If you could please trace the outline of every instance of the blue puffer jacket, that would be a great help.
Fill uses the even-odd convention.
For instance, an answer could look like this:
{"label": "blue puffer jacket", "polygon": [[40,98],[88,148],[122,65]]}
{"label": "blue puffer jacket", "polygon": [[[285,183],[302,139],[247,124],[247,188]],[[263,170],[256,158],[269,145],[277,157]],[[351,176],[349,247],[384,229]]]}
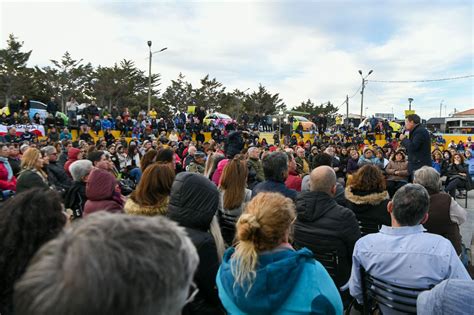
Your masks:
{"label": "blue puffer jacket", "polygon": [[234,253],[234,248],[229,248],[226,252],[216,279],[220,299],[229,314],[256,314],[261,315],[270,314],[274,315],[287,314],[343,314],[342,302],[337,289],[329,275],[322,265],[314,259],[311,251],[305,248],[298,251],[286,248],[280,249],[260,255],[255,280],[250,290],[247,293],[247,286],[243,287],[234,284],[234,278],[231,271],[232,254]]}

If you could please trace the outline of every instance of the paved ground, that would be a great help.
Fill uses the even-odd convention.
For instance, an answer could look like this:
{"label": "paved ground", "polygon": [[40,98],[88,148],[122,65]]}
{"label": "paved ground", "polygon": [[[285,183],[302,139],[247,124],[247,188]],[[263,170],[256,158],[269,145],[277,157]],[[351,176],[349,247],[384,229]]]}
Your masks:
{"label": "paved ground", "polygon": [[[474,236],[473,238],[474,232],[474,191],[471,191],[468,195],[468,206],[466,210],[468,211],[468,218],[466,222],[460,226],[461,233],[463,242],[466,247],[471,249],[471,257],[474,258]],[[465,203],[465,200],[459,199],[458,201],[460,205],[464,207]],[[473,259],[470,260],[473,261]]]}

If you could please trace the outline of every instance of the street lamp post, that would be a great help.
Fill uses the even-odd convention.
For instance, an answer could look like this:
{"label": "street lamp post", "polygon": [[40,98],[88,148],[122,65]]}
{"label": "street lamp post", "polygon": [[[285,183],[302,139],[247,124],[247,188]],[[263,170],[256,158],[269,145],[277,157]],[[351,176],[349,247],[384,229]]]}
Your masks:
{"label": "street lamp post", "polygon": [[148,86],[148,112],[150,112],[151,108],[151,89],[152,91],[151,84],[152,84],[151,75],[152,56],[154,53],[158,53],[163,51],[167,49],[167,47],[165,47],[161,49],[158,51],[153,52],[151,51],[152,41],[147,41],[147,44],[149,48],[149,67]]}
{"label": "street lamp post", "polygon": [[279,127],[278,136],[280,141],[281,139],[282,131],[281,126],[282,128],[281,121],[282,117],[284,113],[283,112],[281,109],[279,112]]}
{"label": "street lamp post", "polygon": [[366,76],[364,78],[362,71],[363,70],[360,70],[358,71],[362,79],[361,94],[361,100],[360,117],[360,123],[362,123],[363,111],[363,105],[364,91],[367,81],[367,79],[366,79],[373,71],[374,70],[370,70]]}
{"label": "street lamp post", "polygon": [[408,98],[409,104],[409,109],[411,112],[411,104],[414,99],[412,98]]}

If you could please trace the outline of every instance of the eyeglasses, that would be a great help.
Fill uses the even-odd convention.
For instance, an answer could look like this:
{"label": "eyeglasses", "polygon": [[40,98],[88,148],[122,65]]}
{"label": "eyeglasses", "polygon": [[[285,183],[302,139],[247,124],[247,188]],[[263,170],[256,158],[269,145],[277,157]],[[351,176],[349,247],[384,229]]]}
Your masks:
{"label": "eyeglasses", "polygon": [[192,282],[190,288],[190,292],[191,292],[187,299],[186,298],[185,304],[187,304],[193,301],[197,294],[198,294],[199,290],[195,282]]}

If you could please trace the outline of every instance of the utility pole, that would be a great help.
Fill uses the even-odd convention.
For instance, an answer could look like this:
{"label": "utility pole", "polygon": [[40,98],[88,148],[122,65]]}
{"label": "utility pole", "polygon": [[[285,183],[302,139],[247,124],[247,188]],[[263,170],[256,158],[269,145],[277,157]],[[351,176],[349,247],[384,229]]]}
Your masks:
{"label": "utility pole", "polygon": [[152,83],[151,74],[152,56],[154,53],[158,53],[163,51],[167,49],[167,47],[165,47],[158,51],[153,52],[151,51],[152,41],[147,41],[147,44],[149,48],[149,67],[148,86],[148,100],[147,109],[148,107],[147,115],[149,111],[150,113],[151,107],[151,94],[152,86],[151,88]]}
{"label": "utility pole", "polygon": [[347,94],[346,97],[346,124],[345,122],[346,128],[349,124],[349,99]]}
{"label": "utility pole", "polygon": [[148,41],[147,43],[149,48],[149,67],[148,86],[148,102],[147,106],[148,110],[147,111],[147,116],[151,109],[151,73],[152,57],[152,53],[151,49],[152,41]]}
{"label": "utility pole", "polygon": [[443,99],[440,103],[440,119],[442,116],[442,106],[444,101]]}
{"label": "utility pole", "polygon": [[360,70],[358,71],[362,79],[361,96],[361,100],[360,117],[360,123],[362,123],[363,117],[363,103],[364,91],[366,84],[367,80],[366,79],[373,71],[374,70],[370,70],[366,76],[364,78],[362,71],[363,70]]}

